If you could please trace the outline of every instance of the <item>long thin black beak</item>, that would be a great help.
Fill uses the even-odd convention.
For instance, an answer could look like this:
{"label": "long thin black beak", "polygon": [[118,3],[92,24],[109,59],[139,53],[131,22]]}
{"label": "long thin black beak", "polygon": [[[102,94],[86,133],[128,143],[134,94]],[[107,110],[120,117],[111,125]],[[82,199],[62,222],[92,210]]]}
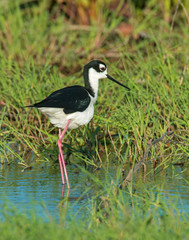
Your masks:
{"label": "long thin black beak", "polygon": [[127,88],[125,89],[131,90],[131,89],[119,82],[112,77],[110,75],[106,74],[107,78],[118,84],[123,87]]}

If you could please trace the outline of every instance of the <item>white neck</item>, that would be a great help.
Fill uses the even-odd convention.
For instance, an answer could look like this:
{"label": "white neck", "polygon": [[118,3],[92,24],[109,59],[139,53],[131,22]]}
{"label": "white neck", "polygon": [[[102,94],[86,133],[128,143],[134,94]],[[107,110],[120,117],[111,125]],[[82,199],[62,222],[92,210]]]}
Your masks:
{"label": "white neck", "polygon": [[90,68],[88,73],[89,75],[88,77],[90,85],[94,93],[94,97],[92,97],[93,104],[94,103],[95,103],[97,99],[98,92],[99,80],[100,77],[98,72],[96,72],[96,70],[92,68]]}

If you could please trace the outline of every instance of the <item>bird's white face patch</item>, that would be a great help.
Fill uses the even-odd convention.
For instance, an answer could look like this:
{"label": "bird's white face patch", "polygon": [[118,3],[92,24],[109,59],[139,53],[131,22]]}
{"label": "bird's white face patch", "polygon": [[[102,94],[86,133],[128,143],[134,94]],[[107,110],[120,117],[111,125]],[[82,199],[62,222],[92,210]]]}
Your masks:
{"label": "bird's white face patch", "polygon": [[104,67],[102,68],[106,68],[104,70],[99,72],[97,71],[93,68],[89,69],[89,81],[91,85],[93,83],[91,82],[98,81],[100,79],[107,78],[106,73],[107,75],[107,68],[102,64],[100,64]]}

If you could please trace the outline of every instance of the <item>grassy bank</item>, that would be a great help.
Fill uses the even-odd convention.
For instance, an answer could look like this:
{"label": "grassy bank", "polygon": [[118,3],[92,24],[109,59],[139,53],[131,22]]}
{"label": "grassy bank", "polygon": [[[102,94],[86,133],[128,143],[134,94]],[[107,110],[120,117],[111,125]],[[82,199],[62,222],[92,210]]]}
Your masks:
{"label": "grassy bank", "polygon": [[[48,119],[37,111],[21,107],[42,99],[53,91],[68,85],[77,84],[83,84],[82,75],[82,66],[92,59],[99,58],[105,61],[111,74],[120,81],[130,87],[132,91],[128,92],[105,79],[100,82],[100,87],[98,101],[95,107],[95,116],[88,128],[82,127],[75,131],[69,132],[65,141],[69,149],[76,154],[88,153],[93,162],[97,163],[103,159],[110,161],[107,146],[113,148],[119,161],[134,162],[141,159],[150,140],[161,137],[163,133],[173,130],[175,135],[171,139],[174,144],[161,144],[153,150],[151,155],[157,157],[165,156],[168,152],[179,161],[183,158],[188,150],[188,121],[189,117],[188,104],[188,58],[187,51],[189,47],[187,34],[188,26],[188,19],[183,8],[176,9],[172,21],[168,22],[161,19],[159,5],[147,15],[145,11],[150,10],[150,4],[146,9],[137,14],[132,7],[133,13],[124,27],[132,26],[132,31],[126,35],[120,28],[124,24],[123,17],[119,12],[120,6],[108,17],[109,10],[104,10],[100,20],[96,19],[87,26],[73,24],[73,19],[67,19],[65,14],[57,15],[56,8],[54,13],[48,9],[49,5],[44,2],[33,6],[23,5],[18,2],[15,6],[2,3],[1,18],[1,66],[0,70],[1,88],[0,96],[1,102],[1,161],[17,159],[26,165],[26,155],[31,149],[35,154],[37,159],[44,160],[49,160],[49,153],[53,154],[56,144],[57,129],[53,128]],[[11,142],[19,144],[13,147],[9,146]],[[98,21],[102,24],[99,29]]]}

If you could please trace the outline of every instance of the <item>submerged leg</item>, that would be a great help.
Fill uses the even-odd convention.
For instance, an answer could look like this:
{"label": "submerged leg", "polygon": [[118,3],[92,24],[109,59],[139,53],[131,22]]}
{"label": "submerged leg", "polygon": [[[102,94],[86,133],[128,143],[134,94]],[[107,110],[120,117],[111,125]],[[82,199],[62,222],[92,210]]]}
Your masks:
{"label": "submerged leg", "polygon": [[60,128],[59,131],[59,138],[58,142],[59,152],[59,160],[61,172],[62,179],[62,183],[65,184],[64,177],[64,173],[65,175],[68,187],[69,189],[70,187],[68,177],[68,176],[65,163],[62,149],[62,141],[64,136],[66,132],[66,130],[67,130],[71,120],[68,120],[68,121],[62,133]]}

